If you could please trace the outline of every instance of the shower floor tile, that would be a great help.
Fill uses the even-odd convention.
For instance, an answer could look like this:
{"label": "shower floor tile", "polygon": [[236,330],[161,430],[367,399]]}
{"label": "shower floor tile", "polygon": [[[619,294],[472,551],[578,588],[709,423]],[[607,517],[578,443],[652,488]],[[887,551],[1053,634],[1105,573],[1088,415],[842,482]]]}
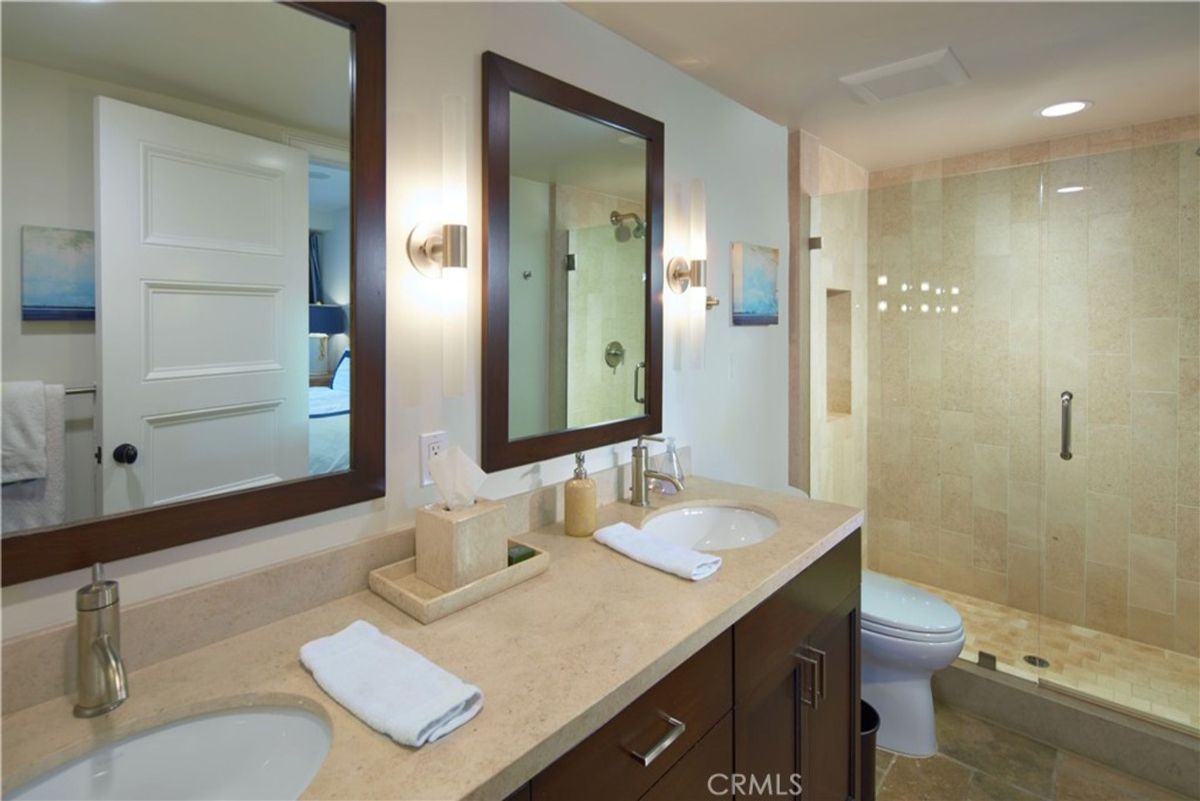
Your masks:
{"label": "shower floor tile", "polygon": [[[1098,631],[1076,626],[1010,607],[928,585],[917,585],[951,603],[962,615],[967,636],[960,659],[977,663],[980,650],[996,656],[998,670],[1069,693],[1082,694],[1141,716],[1168,723],[1187,732],[1200,735],[1200,659]],[[1038,668],[1024,661],[1024,655],[1037,655],[1051,662],[1048,668]]]}

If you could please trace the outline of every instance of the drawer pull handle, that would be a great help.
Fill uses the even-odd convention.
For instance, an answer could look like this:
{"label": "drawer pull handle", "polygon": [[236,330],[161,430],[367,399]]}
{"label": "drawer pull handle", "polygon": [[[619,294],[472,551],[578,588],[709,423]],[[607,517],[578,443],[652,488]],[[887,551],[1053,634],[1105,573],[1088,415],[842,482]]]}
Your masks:
{"label": "drawer pull handle", "polygon": [[660,712],[660,717],[669,724],[670,729],[649,751],[644,754],[639,753],[631,748],[627,748],[630,754],[645,767],[649,765],[678,739],[686,730],[686,723]]}

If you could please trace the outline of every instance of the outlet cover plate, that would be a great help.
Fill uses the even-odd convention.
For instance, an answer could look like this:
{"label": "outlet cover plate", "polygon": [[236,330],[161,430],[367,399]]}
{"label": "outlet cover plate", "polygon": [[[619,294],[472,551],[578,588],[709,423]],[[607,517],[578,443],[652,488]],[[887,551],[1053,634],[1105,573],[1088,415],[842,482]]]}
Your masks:
{"label": "outlet cover plate", "polygon": [[429,463],[432,457],[439,455],[447,450],[449,445],[449,439],[447,431],[437,431],[420,435],[419,441],[419,452],[420,486],[424,487],[432,485],[433,481],[429,469]]}

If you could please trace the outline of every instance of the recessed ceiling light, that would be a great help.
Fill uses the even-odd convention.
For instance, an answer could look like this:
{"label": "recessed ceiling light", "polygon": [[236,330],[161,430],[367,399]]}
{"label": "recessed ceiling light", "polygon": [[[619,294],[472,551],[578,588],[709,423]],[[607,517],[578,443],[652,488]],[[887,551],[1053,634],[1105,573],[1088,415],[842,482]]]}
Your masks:
{"label": "recessed ceiling light", "polygon": [[1080,185],[1070,185],[1058,188],[1056,192],[1060,194],[1070,194],[1085,191],[1087,187]]}
{"label": "recessed ceiling light", "polygon": [[1093,102],[1082,100],[1075,100],[1062,102],[1050,105],[1041,109],[1039,113],[1043,117],[1051,118],[1067,116],[1081,112],[1091,107]]}

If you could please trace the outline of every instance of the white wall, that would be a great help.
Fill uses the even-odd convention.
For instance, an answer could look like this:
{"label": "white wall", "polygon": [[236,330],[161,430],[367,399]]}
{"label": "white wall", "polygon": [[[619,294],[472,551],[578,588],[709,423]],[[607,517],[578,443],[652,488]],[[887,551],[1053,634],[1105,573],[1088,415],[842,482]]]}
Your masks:
{"label": "white wall", "polygon": [[[123,600],[131,603],[410,524],[415,506],[434,500],[433,490],[418,488],[417,439],[420,432],[443,429],[469,454],[478,454],[481,188],[481,54],[489,49],[664,121],[666,127],[667,253],[684,253],[688,210],[678,202],[692,178],[705,179],[708,195],[710,292],[723,301],[708,317],[704,367],[694,369],[680,349],[684,298],[666,293],[665,431],[693,447],[695,473],[776,489],[786,488],[787,308],[778,326],[735,330],[729,324],[729,243],[736,240],[787,248],[786,130],[733,102],[566,7],[557,4],[393,4],[388,9],[388,253],[387,498],[126,560],[110,566],[110,574],[122,581]],[[423,279],[407,262],[403,246],[410,228],[437,207],[441,183],[441,97],[449,93],[467,97],[470,254],[466,379],[462,396],[443,397],[442,292],[452,285]],[[86,581],[84,570],[4,589],[4,636],[73,618],[72,590]],[[573,458],[565,456],[537,465],[491,474],[483,490],[494,498],[569,477]],[[628,443],[589,454],[588,465],[598,469],[629,458]],[[453,31],[453,36],[415,37],[413,31]]]}

